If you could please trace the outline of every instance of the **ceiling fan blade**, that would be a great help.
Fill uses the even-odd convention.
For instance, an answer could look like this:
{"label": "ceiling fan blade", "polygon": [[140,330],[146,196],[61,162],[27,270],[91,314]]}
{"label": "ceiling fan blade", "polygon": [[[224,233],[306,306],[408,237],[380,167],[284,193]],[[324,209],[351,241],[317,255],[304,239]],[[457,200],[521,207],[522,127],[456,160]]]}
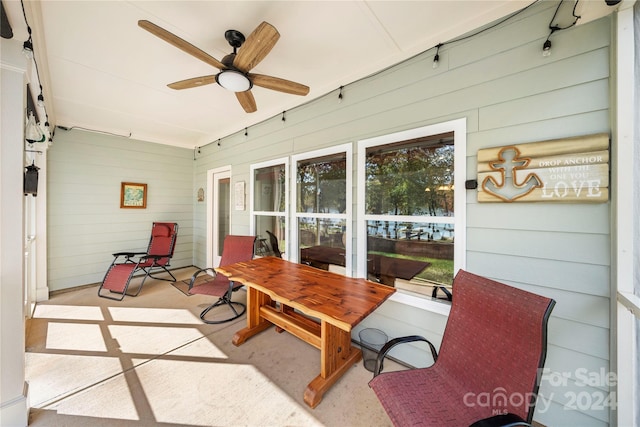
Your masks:
{"label": "ceiling fan blade", "polygon": [[257,111],[255,100],[250,90],[242,92],[235,92],[236,96],[239,102],[245,111],[245,112],[250,113]]}
{"label": "ceiling fan blade", "polygon": [[215,75],[209,75],[207,76],[203,76],[179,81],[166,85],[172,89],[179,90],[191,88],[198,87],[214,83],[216,83]]}
{"label": "ceiling fan blade", "polygon": [[197,58],[210,65],[219,69],[223,69],[226,68],[221,62],[200,49],[170,32],[146,20],[139,20],[137,25],[172,45]]}
{"label": "ceiling fan blade", "polygon": [[248,76],[254,85],[269,89],[291,94],[304,96],[309,93],[309,87],[302,84],[279,78],[266,75],[256,74],[249,73]]}
{"label": "ceiling fan blade", "polygon": [[274,46],[278,40],[280,36],[279,32],[270,24],[266,22],[262,22],[247,38],[239,50],[232,64],[238,69],[244,72],[247,72],[256,66],[260,61],[264,59]]}

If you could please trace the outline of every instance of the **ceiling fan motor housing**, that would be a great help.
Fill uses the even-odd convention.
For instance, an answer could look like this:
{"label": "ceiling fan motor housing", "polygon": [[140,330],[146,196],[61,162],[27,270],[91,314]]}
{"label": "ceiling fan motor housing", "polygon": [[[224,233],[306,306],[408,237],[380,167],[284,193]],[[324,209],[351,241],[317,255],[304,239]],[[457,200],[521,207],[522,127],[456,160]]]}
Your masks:
{"label": "ceiling fan motor housing", "polygon": [[235,53],[235,49],[242,47],[241,46],[245,41],[245,36],[240,32],[236,30],[227,30],[225,33],[225,38],[228,42],[234,49],[234,53]]}

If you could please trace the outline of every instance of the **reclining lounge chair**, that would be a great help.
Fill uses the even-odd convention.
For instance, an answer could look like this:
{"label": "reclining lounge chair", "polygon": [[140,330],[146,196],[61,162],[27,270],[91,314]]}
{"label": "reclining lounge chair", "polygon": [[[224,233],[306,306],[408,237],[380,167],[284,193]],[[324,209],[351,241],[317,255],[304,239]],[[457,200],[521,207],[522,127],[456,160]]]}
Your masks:
{"label": "reclining lounge chair", "polygon": [[[152,228],[149,244],[146,252],[121,252],[113,254],[114,258],[97,292],[100,297],[117,300],[122,300],[125,295],[135,296],[139,294],[146,279],[150,277],[157,279],[175,282],[176,278],[167,268],[174,252],[178,228],[178,223],[154,222]],[[144,276],[135,293],[127,293],[132,278],[140,270],[144,271]],[[171,279],[157,276],[152,274],[159,269],[171,275]]]}

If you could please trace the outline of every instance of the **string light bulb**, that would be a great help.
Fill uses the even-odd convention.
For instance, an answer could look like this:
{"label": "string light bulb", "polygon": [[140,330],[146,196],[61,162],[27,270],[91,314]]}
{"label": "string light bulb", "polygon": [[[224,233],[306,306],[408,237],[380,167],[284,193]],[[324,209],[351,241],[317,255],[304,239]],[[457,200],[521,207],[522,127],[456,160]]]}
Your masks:
{"label": "string light bulb", "polygon": [[339,90],[338,99],[338,103],[341,103],[343,98],[342,89],[343,91],[343,86],[340,86]]}
{"label": "string light bulb", "polygon": [[439,56],[439,50],[442,45],[441,43],[436,46],[436,53],[434,57],[432,66],[434,70],[435,69],[438,68],[439,64],[440,57]]}
{"label": "string light bulb", "polygon": [[28,59],[32,59],[33,57],[33,47],[32,42],[30,37],[28,40],[23,43],[23,52]]}
{"label": "string light bulb", "polygon": [[33,57],[33,46],[31,34],[31,28],[27,25],[27,30],[29,35],[28,39],[23,43],[23,52],[28,59],[32,59]]}
{"label": "string light bulb", "polygon": [[548,39],[544,42],[543,47],[542,56],[545,57],[547,57],[551,55],[551,48],[552,44],[550,40]]}
{"label": "string light bulb", "polygon": [[25,138],[28,143],[31,144],[38,142],[44,142],[46,138],[44,133],[36,123],[35,118],[32,112],[29,112],[29,116],[25,130]]}

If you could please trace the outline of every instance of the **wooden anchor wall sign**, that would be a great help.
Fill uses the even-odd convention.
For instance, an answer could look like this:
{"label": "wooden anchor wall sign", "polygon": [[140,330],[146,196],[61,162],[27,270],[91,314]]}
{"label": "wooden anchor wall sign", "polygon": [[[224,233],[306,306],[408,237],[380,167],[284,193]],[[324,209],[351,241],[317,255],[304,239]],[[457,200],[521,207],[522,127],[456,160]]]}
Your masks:
{"label": "wooden anchor wall sign", "polygon": [[592,135],[483,149],[478,151],[478,202],[549,202],[600,203],[608,201],[609,193],[609,134],[596,134]]}

